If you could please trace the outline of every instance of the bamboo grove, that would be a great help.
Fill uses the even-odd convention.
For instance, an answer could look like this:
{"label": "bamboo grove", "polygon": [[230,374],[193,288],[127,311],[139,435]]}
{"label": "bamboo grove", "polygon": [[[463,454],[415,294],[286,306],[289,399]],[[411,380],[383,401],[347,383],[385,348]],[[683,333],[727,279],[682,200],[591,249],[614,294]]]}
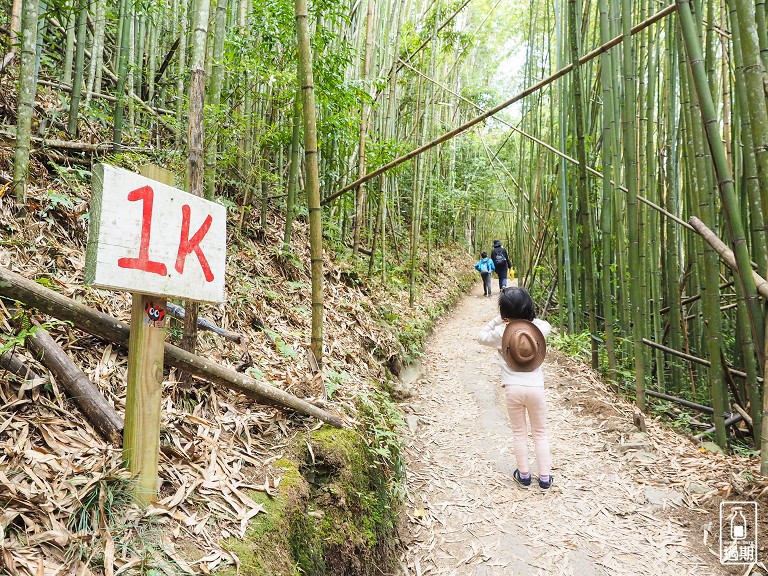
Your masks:
{"label": "bamboo grove", "polygon": [[[593,365],[634,398],[640,411],[664,397],[681,398],[712,416],[714,438],[722,447],[737,436],[733,424],[749,430],[768,474],[768,395],[764,391],[768,253],[764,220],[768,205],[767,14],[766,0],[679,0],[664,4],[647,0],[359,0],[351,2],[264,0],[4,0],[3,79],[12,78],[18,97],[14,127],[2,127],[3,139],[14,143],[13,189],[18,206],[24,206],[31,148],[50,150],[48,163],[87,164],[100,157],[128,165],[150,160],[174,169],[187,189],[225,203],[241,222],[254,218],[262,227],[275,226],[274,212],[284,214],[284,250],[289,252],[293,220],[306,217],[312,230],[312,349],[322,359],[322,249],[347,250],[372,279],[409,283],[412,293],[440,262],[440,247],[455,240],[477,253],[499,237],[508,246],[517,274],[548,314],[558,314],[562,332],[586,335]],[[38,94],[52,95],[57,104],[43,110],[34,100]]]}
{"label": "bamboo grove", "polygon": [[730,434],[726,427],[744,419],[758,447],[765,431],[763,377],[765,366],[764,281],[766,271],[764,217],[768,190],[765,73],[767,55],[764,1],[679,1],[665,7],[655,2],[567,1],[541,7],[532,2],[525,85],[534,85],[545,74],[565,69],[569,72],[524,104],[514,158],[520,210],[508,217],[509,241],[527,284],[539,283],[540,294],[549,302],[556,293],[562,326],[589,334],[593,366],[601,366],[612,380],[628,385],[642,411],[650,399],[667,396],[688,398],[713,413],[714,438],[724,447]]}

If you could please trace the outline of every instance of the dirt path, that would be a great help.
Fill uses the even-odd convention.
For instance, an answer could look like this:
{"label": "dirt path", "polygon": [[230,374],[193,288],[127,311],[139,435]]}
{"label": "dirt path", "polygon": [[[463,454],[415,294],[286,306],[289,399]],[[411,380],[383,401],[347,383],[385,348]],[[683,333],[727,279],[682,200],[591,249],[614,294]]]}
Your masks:
{"label": "dirt path", "polygon": [[548,493],[533,485],[528,491],[517,487],[511,477],[515,468],[511,436],[493,351],[474,342],[478,329],[496,313],[496,299],[483,299],[479,285],[435,330],[423,359],[423,376],[414,386],[415,395],[405,407],[411,433],[407,453],[409,475],[407,508],[411,540],[401,560],[402,575],[471,575],[475,576],[548,575],[601,576],[690,574],[703,575],[725,574],[710,550],[717,551],[719,519],[697,505],[704,497],[717,491],[717,456],[699,453],[690,443],[650,421],[648,434],[639,434],[632,423],[631,406],[617,401],[589,373],[566,359],[550,354],[545,364],[550,432],[556,482]]}

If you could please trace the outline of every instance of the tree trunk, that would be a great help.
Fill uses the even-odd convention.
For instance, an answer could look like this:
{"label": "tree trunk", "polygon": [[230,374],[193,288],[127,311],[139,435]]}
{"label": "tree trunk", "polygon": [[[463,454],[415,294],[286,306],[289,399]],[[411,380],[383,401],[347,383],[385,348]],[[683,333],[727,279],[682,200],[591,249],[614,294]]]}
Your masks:
{"label": "tree trunk", "polygon": [[105,0],[95,0],[95,10],[93,26],[93,41],[89,69],[87,86],[86,103],[89,103],[94,93],[101,91],[100,81],[101,77],[101,68],[103,60],[105,29],[106,25],[105,16],[106,4]]}
{"label": "tree trunk", "polygon": [[[221,101],[221,94],[224,76],[224,43],[226,32],[227,0],[218,0],[215,17],[215,25],[212,54],[211,77],[208,102],[210,111],[214,118],[223,117],[220,109]],[[205,197],[211,201],[214,197],[215,191],[218,154],[218,125],[211,132],[211,141],[208,146],[205,156]]]}
{"label": "tree trunk", "polygon": [[72,9],[72,2],[68,1],[66,5],[68,12],[67,19],[65,20],[66,28],[66,35],[62,82],[71,86],[72,82],[72,71],[74,59],[77,14],[76,10]]}
{"label": "tree trunk", "polygon": [[16,141],[14,152],[14,164],[13,181],[15,200],[18,209],[23,209],[26,203],[26,190],[29,162],[32,118],[33,114],[37,83],[35,74],[36,44],[38,25],[38,0],[25,0],[22,19],[22,42],[19,74]]}
{"label": "tree trunk", "polygon": [[16,45],[19,40],[19,34],[21,30],[22,22],[22,0],[13,0],[12,5],[10,21],[9,39],[12,50],[15,50]]}
{"label": "tree trunk", "polygon": [[702,120],[711,152],[726,223],[729,230],[738,267],[738,276],[742,284],[749,314],[750,325],[760,366],[764,367],[763,349],[764,345],[764,322],[762,310],[757,297],[745,235],[737,198],[734,191],[734,184],[719,131],[719,125],[714,104],[707,80],[701,56],[701,49],[691,13],[690,0],[677,0],[679,20],[687,50],[695,88],[700,104]]}
{"label": "tree trunk", "polygon": [[[362,82],[367,85],[369,78],[371,65],[373,40],[372,31],[374,12],[374,0],[367,0],[367,7],[364,62]],[[369,114],[370,108],[365,97],[361,104],[361,120],[358,150],[358,178],[362,178],[365,174],[366,168],[365,161],[365,150],[367,134],[369,126]],[[355,215],[353,238],[353,254],[357,255],[359,248],[361,233],[363,226],[363,214],[366,198],[365,184],[360,184],[356,192]]]}
{"label": "tree trunk", "polygon": [[116,93],[117,100],[115,104],[114,113],[113,134],[114,150],[115,154],[120,152],[125,119],[125,108],[124,104],[127,86],[130,50],[129,45],[130,41],[130,21],[131,17],[129,0],[122,0],[120,8],[118,23],[120,31],[120,44],[118,60],[118,69]]}
{"label": "tree trunk", "polygon": [[579,164],[577,169],[578,211],[581,230],[581,248],[585,279],[585,304],[589,312],[589,328],[591,337],[591,363],[593,369],[597,369],[599,364],[597,343],[594,338],[597,334],[597,308],[594,296],[595,292],[592,249],[591,209],[587,187],[586,156],[581,70],[578,63],[579,57],[579,45],[577,29],[580,25],[581,19],[577,13],[576,0],[569,0],[569,29],[571,57],[574,64],[572,75],[574,94],[574,118],[576,137],[576,153]]}
{"label": "tree trunk", "polygon": [[[616,369],[615,340],[613,324],[613,317],[614,302],[612,296],[611,267],[613,263],[612,254],[612,240],[613,236],[612,223],[613,216],[612,211],[614,191],[610,176],[619,168],[612,165],[613,150],[616,145],[613,138],[614,100],[612,79],[616,71],[613,66],[614,61],[610,52],[601,56],[601,78],[603,99],[602,132],[603,143],[601,148],[603,169],[601,218],[602,240],[601,252],[602,264],[600,274],[601,281],[606,351],[608,360],[608,377],[612,382],[616,382]],[[605,44],[610,38],[608,4],[607,0],[599,0],[601,42]]]}
{"label": "tree trunk", "polygon": [[738,31],[734,38],[734,50],[740,51],[743,71],[744,86],[739,88],[745,92],[748,106],[741,114],[749,114],[753,148],[760,185],[763,213],[768,215],[768,110],[766,106],[766,94],[765,90],[766,74],[760,55],[755,20],[755,5],[749,0],[728,0],[731,7],[731,21],[734,26],[738,25]]}
{"label": "tree trunk", "polygon": [[68,134],[71,138],[76,138],[80,102],[84,76],[85,43],[86,41],[88,6],[87,0],[80,0],[79,5],[77,23],[77,32],[75,66],[75,72],[72,87],[67,130]]}
{"label": "tree trunk", "polygon": [[301,106],[301,94],[298,90],[294,97],[294,102],[292,124],[292,133],[290,153],[289,182],[288,180],[286,207],[286,218],[283,241],[284,249],[290,250],[291,246],[291,237],[292,225],[295,215],[295,210],[296,194],[298,186],[298,180],[300,156]]}
{"label": "tree trunk", "polygon": [[622,118],[625,166],[625,180],[628,191],[627,198],[627,220],[629,244],[629,267],[631,276],[630,289],[630,297],[636,392],[636,404],[641,411],[645,411],[645,370],[644,353],[642,341],[641,294],[639,288],[639,254],[640,250],[639,243],[638,214],[637,200],[638,192],[637,163],[636,106],[636,76],[637,70],[632,37],[630,33],[633,0],[623,0],[622,18],[624,34],[624,58],[623,65],[625,101],[622,110],[624,114]]}
{"label": "tree trunk", "polygon": [[[202,197],[204,193],[204,134],[205,130],[204,119],[205,85],[205,51],[208,27],[210,0],[196,0],[193,27],[192,64],[190,81],[189,106],[188,143],[189,147],[188,168],[189,185],[188,190],[191,194]],[[186,313],[183,325],[183,333],[180,345],[182,349],[194,353],[196,347],[198,314],[199,306],[197,302],[188,301],[185,306]]]}
{"label": "tree trunk", "polygon": [[[184,99],[180,96],[185,93],[184,84],[184,79],[186,71],[188,24],[188,0],[180,0],[179,13],[179,33],[180,41],[178,57],[177,78],[176,90],[177,92],[176,115],[176,120],[179,125],[183,124]],[[176,141],[177,148],[183,148],[183,142],[182,131],[178,131]]]}

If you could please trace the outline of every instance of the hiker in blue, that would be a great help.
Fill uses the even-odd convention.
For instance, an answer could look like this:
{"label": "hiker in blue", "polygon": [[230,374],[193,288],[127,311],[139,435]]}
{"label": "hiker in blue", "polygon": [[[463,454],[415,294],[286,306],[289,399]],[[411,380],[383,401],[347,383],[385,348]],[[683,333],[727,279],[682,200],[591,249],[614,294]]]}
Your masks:
{"label": "hiker in blue", "polygon": [[492,273],[495,269],[494,262],[488,257],[487,252],[483,251],[481,254],[481,259],[473,266],[480,272],[484,285],[484,296],[491,297],[491,278]]}

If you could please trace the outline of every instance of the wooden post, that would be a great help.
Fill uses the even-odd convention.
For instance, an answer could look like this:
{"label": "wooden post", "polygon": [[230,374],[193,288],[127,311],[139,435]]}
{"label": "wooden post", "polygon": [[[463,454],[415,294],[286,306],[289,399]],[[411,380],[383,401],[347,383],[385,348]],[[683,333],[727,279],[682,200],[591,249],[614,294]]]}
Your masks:
{"label": "wooden post", "polygon": [[[149,504],[157,499],[158,471],[164,355],[166,298],[133,292],[129,343],[128,374],[123,444],[123,458],[135,480],[133,495],[140,504]],[[145,165],[140,168],[140,173],[144,176],[172,186],[174,182],[173,173],[155,165]]]}
{"label": "wooden post", "polygon": [[[159,447],[164,354],[165,324],[164,312],[166,299],[143,294],[133,294],[129,342],[128,375],[123,445],[123,457],[131,474],[135,476],[134,495],[140,503],[147,504],[157,500]],[[160,316],[158,320],[150,319]]]}

